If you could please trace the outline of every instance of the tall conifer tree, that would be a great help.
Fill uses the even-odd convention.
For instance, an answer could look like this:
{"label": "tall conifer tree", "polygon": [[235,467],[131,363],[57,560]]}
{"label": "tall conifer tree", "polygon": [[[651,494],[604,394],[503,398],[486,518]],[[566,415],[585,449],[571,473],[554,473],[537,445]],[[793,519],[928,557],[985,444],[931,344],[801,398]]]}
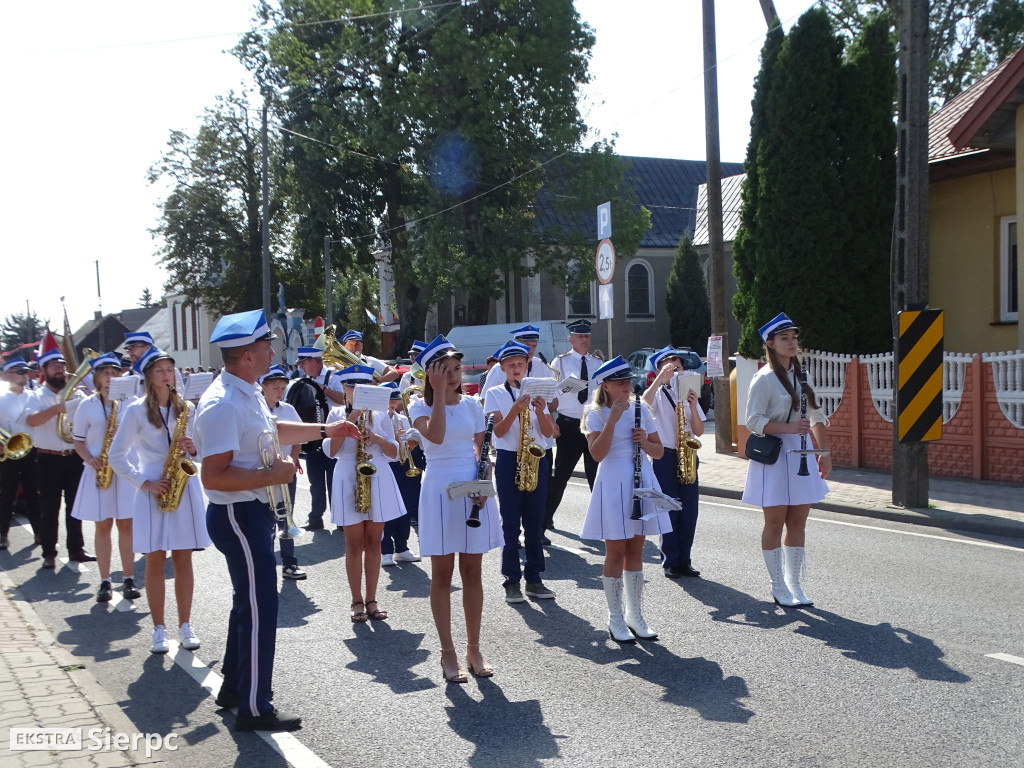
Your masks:
{"label": "tall conifer tree", "polygon": [[710,304],[705,275],[696,249],[693,245],[690,233],[686,230],[676,250],[671,271],[667,280],[666,297],[666,308],[670,318],[670,338],[673,346],[690,347],[702,356],[706,354],[707,339],[711,332]]}

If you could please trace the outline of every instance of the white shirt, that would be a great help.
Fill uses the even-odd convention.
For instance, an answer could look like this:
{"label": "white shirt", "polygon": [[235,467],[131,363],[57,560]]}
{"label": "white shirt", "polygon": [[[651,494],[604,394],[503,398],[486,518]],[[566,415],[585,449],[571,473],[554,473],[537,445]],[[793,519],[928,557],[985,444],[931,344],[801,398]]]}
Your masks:
{"label": "white shirt", "polygon": [[[673,403],[678,404],[674,390],[673,383],[678,373],[675,373],[668,386],[673,392],[667,396],[663,385],[658,388],[654,397],[653,412],[658,429],[658,433],[665,448],[675,450],[677,446],[677,423],[675,407]],[[706,420],[706,416],[697,402],[694,407],[698,416],[702,422]],[[691,409],[687,407],[686,414],[689,433],[692,437],[691,414]]]}
{"label": "white shirt", "polygon": [[26,387],[21,393],[17,394],[9,390],[0,395],[0,426],[12,434],[25,433],[32,437],[34,430],[26,425],[24,418],[27,413],[27,409],[34,396],[31,390]]}
{"label": "white shirt", "polygon": [[[558,396],[558,413],[564,416],[578,419],[582,418],[584,407],[591,400],[595,386],[593,379],[593,374],[603,363],[593,355],[587,354],[586,358],[588,370],[588,382],[587,397],[583,403],[579,402],[578,394],[568,393]],[[560,381],[572,376],[581,377],[581,367],[583,356],[571,350],[566,353],[555,358],[551,365],[561,373]]]}
{"label": "white shirt", "polygon": [[[484,411],[485,415],[497,412],[496,421],[503,419],[515,403],[505,386],[499,386],[488,390],[484,403]],[[520,415],[501,438],[495,432],[492,437],[492,444],[496,449],[518,452],[522,414]],[[530,414],[530,423],[528,433],[540,447],[547,447],[540,441],[549,439],[543,436],[538,428],[536,414],[531,404],[528,410]],[[519,388],[511,387],[516,399],[520,396]]]}
{"label": "white shirt", "polygon": [[[505,383],[506,377],[499,364],[495,364],[488,373],[483,386],[480,391],[481,397],[486,397],[486,394],[491,387],[499,386]],[[532,357],[529,362],[526,377],[547,378],[555,378],[555,373],[537,357]]]}
{"label": "white shirt", "polygon": [[[349,468],[354,467],[351,463],[355,459],[357,440],[350,438],[343,439],[341,446],[336,454],[332,454],[334,438],[324,439],[323,448],[324,454],[339,460],[340,464],[335,467],[335,472],[348,470],[344,469],[346,459],[349,463]],[[387,440],[397,449],[393,426],[386,412],[372,411],[372,424],[368,418],[369,431]],[[381,446],[367,444],[367,452],[373,464],[382,466],[391,460],[383,454]],[[346,409],[343,405],[332,408],[328,418],[329,422],[344,420],[346,416]]]}
{"label": "white shirt", "polygon": [[[58,433],[57,425],[59,417],[55,415],[41,425],[34,428],[32,436],[35,447],[42,449],[65,452],[73,447],[64,441]],[[41,388],[34,392],[24,411],[23,416],[43,411],[57,404],[59,393],[52,390],[49,385],[44,384]]]}
{"label": "white shirt", "polygon": [[[606,458],[632,458],[633,454],[632,430],[635,426],[635,416],[634,405],[631,400],[630,406],[619,418],[615,425],[611,444]],[[585,434],[603,431],[610,414],[610,407],[591,405],[586,410],[584,420],[585,424],[583,430]],[[659,434],[655,420],[646,404],[641,401],[641,427],[649,434]]]}
{"label": "white shirt", "polygon": [[[118,476],[140,489],[145,481],[159,481],[170,449],[170,443],[176,428],[175,409],[170,405],[165,408],[158,408],[163,423],[158,427],[153,425],[148,418],[146,398],[140,398],[128,405],[124,410],[108,456],[110,466]],[[189,403],[189,419],[185,435],[191,435],[196,410]]]}
{"label": "white shirt", "polygon": [[[475,435],[485,431],[485,420],[483,412],[476,400],[462,395],[458,404],[445,406],[446,429],[440,445],[425,438],[420,444],[428,464],[433,461],[456,459],[476,461],[474,442]],[[422,417],[430,417],[432,409],[423,399],[417,398],[410,403],[410,415],[414,425]]]}
{"label": "white shirt", "polygon": [[[260,434],[273,428],[270,412],[259,388],[224,370],[200,398],[196,420],[196,445],[200,459],[228,452],[232,453],[231,465],[251,470],[262,468],[263,464],[259,450]],[[255,489],[233,492],[206,489],[207,496],[212,503],[223,504],[255,500],[267,502],[266,488],[260,487]]]}
{"label": "white shirt", "polygon": [[387,364],[380,360],[371,356],[363,355],[360,357],[366,366],[372,367],[377,374],[382,376],[388,368]]}
{"label": "white shirt", "polygon": [[[76,413],[73,431],[74,439],[84,441],[90,454],[95,457],[99,456],[106,430],[106,424],[112,405],[110,401],[103,403],[97,392],[81,403]],[[125,404],[119,402],[116,423],[120,424],[124,416]]]}
{"label": "white shirt", "polygon": [[[753,377],[749,388],[746,409],[746,426],[752,433],[763,434],[763,430],[769,421],[782,422],[793,422],[800,419],[800,411],[792,407],[792,398],[772,369],[770,365],[764,365]],[[826,422],[821,409],[812,409],[808,406],[807,415],[812,425]],[[799,382],[795,380],[795,373],[791,370],[789,374],[799,397],[800,391]]]}
{"label": "white shirt", "polygon": [[[282,399],[275,408],[271,409],[272,415],[276,417],[278,422],[288,422],[303,423],[294,407]],[[293,446],[292,445],[280,445],[282,457],[290,457]]]}

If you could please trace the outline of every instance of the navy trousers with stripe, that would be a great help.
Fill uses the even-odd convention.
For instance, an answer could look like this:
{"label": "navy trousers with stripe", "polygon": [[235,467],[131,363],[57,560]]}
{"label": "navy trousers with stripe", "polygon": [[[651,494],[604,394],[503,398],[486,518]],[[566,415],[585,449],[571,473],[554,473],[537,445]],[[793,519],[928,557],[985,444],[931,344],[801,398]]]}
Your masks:
{"label": "navy trousers with stripe", "polygon": [[672,531],[661,536],[662,564],[664,568],[683,568],[691,564],[691,553],[698,516],[699,498],[699,474],[697,481],[688,485],[680,484],[677,477],[678,457],[677,450],[666,448],[662,457],[651,462],[660,487],[665,494],[678,499],[682,505],[681,511],[670,510],[668,514],[672,525]]}
{"label": "navy trousers with stripe", "polygon": [[[517,452],[498,449],[494,470],[495,485],[498,495],[504,542],[501,569],[505,583],[518,583],[525,577],[526,584],[541,583],[541,575],[545,569],[542,539],[550,470],[550,465],[547,457],[542,457],[539,462],[537,487],[534,491],[526,492],[518,490],[515,483],[517,468]],[[520,529],[524,537],[525,566],[521,565],[519,551]]]}
{"label": "navy trousers with stripe", "polygon": [[275,518],[269,506],[264,502],[250,501],[227,505],[209,504],[207,511],[208,532],[216,548],[224,554],[233,588],[233,604],[230,612],[226,648],[223,662],[224,690],[238,691],[240,697],[239,714],[257,716],[274,710],[270,700],[278,608],[277,573],[273,542]]}

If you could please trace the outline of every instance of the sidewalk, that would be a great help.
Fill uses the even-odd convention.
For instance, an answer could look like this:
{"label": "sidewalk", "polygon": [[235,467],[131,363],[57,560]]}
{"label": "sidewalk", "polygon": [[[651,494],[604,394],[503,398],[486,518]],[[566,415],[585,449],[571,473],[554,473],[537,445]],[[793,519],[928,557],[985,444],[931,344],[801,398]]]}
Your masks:
{"label": "sidewalk", "polygon": [[[0,755],[4,766],[18,767],[45,766],[105,768],[160,764],[159,758],[146,760],[142,753],[132,750],[89,750],[91,731],[106,740],[108,734],[135,734],[137,729],[83,665],[54,640],[28,602],[21,597],[7,573],[0,568],[0,692]],[[80,729],[82,750],[11,751],[10,728]]]}

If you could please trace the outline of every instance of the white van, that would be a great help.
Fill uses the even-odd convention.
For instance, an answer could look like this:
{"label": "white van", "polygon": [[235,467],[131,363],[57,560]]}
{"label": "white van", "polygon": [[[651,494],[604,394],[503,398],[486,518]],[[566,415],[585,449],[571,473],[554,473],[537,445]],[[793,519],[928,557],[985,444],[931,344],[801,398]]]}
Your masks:
{"label": "white van", "polygon": [[530,324],[539,328],[539,339],[537,351],[550,363],[556,355],[561,354],[569,350],[566,321],[544,321],[453,327],[445,336],[464,356],[463,365],[484,365],[488,356],[493,355],[495,351],[511,338],[511,331]]}

